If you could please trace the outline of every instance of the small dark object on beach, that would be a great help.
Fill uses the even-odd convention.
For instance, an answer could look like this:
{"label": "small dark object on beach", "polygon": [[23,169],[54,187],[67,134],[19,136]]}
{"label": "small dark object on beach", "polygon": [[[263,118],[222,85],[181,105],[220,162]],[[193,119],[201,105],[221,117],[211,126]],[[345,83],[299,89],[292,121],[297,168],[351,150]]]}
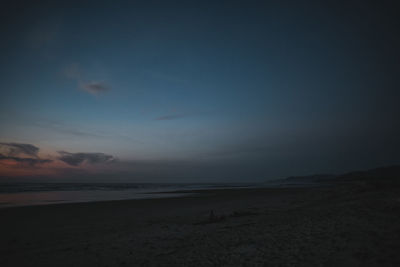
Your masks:
{"label": "small dark object on beach", "polygon": [[219,216],[215,215],[215,214],[213,210],[211,210],[210,213],[208,222],[210,223],[223,221],[224,220],[226,219],[226,216],[223,215]]}
{"label": "small dark object on beach", "polygon": [[209,217],[209,221],[214,221],[216,217],[213,210],[211,210],[210,213]]}
{"label": "small dark object on beach", "polygon": [[196,223],[193,225],[200,225],[214,223],[221,222],[225,220],[226,218],[226,216],[224,215],[219,216],[215,215],[214,211],[212,210],[211,209],[208,220]]}

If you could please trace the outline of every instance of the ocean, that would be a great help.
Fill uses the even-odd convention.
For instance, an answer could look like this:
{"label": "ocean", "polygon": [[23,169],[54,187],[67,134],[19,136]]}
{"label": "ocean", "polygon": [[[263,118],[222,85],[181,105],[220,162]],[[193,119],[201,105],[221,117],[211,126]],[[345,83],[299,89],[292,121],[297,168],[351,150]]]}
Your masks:
{"label": "ocean", "polygon": [[191,194],[190,190],[198,190],[224,188],[238,188],[253,187],[257,186],[256,184],[220,183],[211,184],[187,183],[183,184],[173,183],[0,183],[0,208],[18,206],[44,205],[66,203],[101,201],[131,199],[139,199],[160,198],[184,196]]}

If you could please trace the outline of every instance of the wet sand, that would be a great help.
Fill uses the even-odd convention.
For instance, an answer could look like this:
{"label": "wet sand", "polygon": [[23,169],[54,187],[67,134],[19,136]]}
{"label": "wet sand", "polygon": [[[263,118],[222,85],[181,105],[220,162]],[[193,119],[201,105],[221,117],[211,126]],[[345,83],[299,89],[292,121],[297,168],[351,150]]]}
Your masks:
{"label": "wet sand", "polygon": [[0,209],[0,266],[194,266],[400,266],[400,191],[398,187],[377,187],[353,184],[337,185],[307,188],[236,189],[207,190],[188,196],[176,198],[133,200],[7,208]]}

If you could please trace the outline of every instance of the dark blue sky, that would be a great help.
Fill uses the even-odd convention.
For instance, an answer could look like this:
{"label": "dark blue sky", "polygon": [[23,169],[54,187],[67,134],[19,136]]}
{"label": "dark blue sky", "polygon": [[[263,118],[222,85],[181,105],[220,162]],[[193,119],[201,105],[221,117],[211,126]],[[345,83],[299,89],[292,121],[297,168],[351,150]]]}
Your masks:
{"label": "dark blue sky", "polygon": [[[287,176],[321,172],[336,172],[399,163],[400,131],[398,116],[400,44],[398,9],[389,2],[347,1],[208,1],[39,1],[32,3],[6,0],[1,12],[0,75],[0,152],[1,176],[62,176],[67,180],[187,181],[258,181]],[[23,165],[16,158],[50,159],[52,163]],[[31,144],[40,149],[34,156],[28,155],[14,144]]]}

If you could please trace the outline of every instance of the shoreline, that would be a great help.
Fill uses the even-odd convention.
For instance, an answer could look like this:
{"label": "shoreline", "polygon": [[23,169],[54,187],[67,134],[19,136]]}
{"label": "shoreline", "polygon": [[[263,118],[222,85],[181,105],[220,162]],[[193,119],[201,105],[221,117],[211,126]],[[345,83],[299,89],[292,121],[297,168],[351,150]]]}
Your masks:
{"label": "shoreline", "polygon": [[[153,193],[137,193],[137,197],[127,198],[104,199],[82,200],[57,200],[51,201],[53,200],[46,201],[42,200],[41,202],[30,203],[18,204],[4,202],[0,204],[0,210],[5,209],[28,207],[44,206],[51,205],[61,205],[72,204],[91,203],[121,201],[145,200],[150,199],[173,198],[180,198],[193,193],[188,193],[180,192],[182,193],[168,192],[155,192]],[[17,194],[13,194],[13,197],[17,198],[19,193],[15,193]],[[149,196],[143,196],[147,194]],[[20,194],[25,194],[24,192]]]}
{"label": "shoreline", "polygon": [[[53,206],[58,205],[69,205],[90,204],[118,202],[143,201],[157,200],[177,198],[180,199],[193,196],[204,197],[210,194],[232,193],[236,192],[241,193],[249,191],[259,192],[261,191],[265,192],[270,190],[271,192],[280,191],[301,189],[314,188],[322,188],[327,186],[322,184],[321,186],[317,186],[285,187],[286,186],[278,187],[242,187],[222,188],[200,189],[177,190],[171,191],[144,192],[135,194],[145,196],[149,196],[149,197],[112,199],[104,199],[81,201],[57,201],[53,202],[51,201],[40,203],[27,204],[4,206],[0,205],[0,211],[4,209],[24,208],[33,207]],[[21,193],[13,193],[13,195],[26,194],[23,192]],[[85,191],[77,191],[81,192],[85,193]],[[59,192],[65,192],[64,190]],[[154,195],[158,195],[154,197]]]}
{"label": "shoreline", "polygon": [[[62,206],[69,205],[67,206],[91,205],[111,203],[118,204],[116,203],[130,202],[158,200],[171,199],[181,199],[189,197],[205,197],[210,194],[217,193],[232,192],[240,190],[242,192],[242,190],[252,190],[256,191],[263,190],[275,190],[290,189],[288,188],[265,188],[262,187],[258,188],[229,188],[207,189],[183,190],[170,191],[150,192],[138,193],[144,195],[161,195],[160,197],[128,198],[120,199],[98,200],[75,202],[60,202],[54,203],[32,204],[23,205],[7,206],[0,207],[0,212],[5,209],[30,208],[50,206]],[[170,194],[172,196],[164,196]]]}
{"label": "shoreline", "polygon": [[110,190],[54,190],[36,191],[6,192],[0,193],[0,209],[7,208],[27,206],[33,206],[54,205],[70,203],[102,202],[109,201],[125,200],[146,199],[159,198],[182,197],[189,194],[194,194],[209,190],[230,189],[261,188],[258,186],[218,186],[214,187],[194,188],[182,189],[176,188],[154,189],[136,190],[132,189]]}

